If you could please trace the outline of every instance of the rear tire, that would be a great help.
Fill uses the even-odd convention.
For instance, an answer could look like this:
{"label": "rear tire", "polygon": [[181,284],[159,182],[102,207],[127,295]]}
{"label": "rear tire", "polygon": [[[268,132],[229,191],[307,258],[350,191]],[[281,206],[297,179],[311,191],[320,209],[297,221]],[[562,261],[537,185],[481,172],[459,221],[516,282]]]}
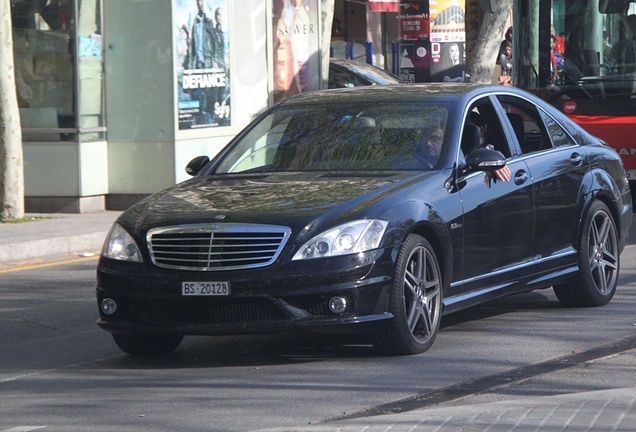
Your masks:
{"label": "rear tire", "polygon": [[442,281],[440,268],[435,251],[428,241],[421,236],[412,234],[408,236],[399,253],[394,280],[391,293],[389,310],[394,316],[392,320],[376,334],[374,345],[379,351],[392,355],[406,355],[422,353],[431,347],[437,335],[440,326],[442,302]]}
{"label": "rear tire", "polygon": [[611,300],[615,293],[617,286],[620,263],[616,226],[613,218],[607,206],[599,201],[595,201],[591,206],[586,216],[581,235],[578,251],[579,272],[575,279],[569,282],[554,286],[553,289],[560,302],[567,307],[592,307],[605,305]]}
{"label": "rear tire", "polygon": [[142,356],[159,355],[171,353],[179,346],[183,339],[184,335],[167,335],[144,333],[113,333],[112,336],[118,347],[125,353],[136,356]]}

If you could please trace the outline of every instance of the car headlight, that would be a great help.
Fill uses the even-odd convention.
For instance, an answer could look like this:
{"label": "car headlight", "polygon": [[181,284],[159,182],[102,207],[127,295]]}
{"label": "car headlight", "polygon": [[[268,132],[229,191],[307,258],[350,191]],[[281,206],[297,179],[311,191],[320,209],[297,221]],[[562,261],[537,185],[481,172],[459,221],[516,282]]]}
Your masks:
{"label": "car headlight", "polygon": [[119,224],[115,223],[112,227],[105,241],[102,253],[103,256],[110,259],[137,262],[142,262],[141,254],[137,245],[130,234]]}
{"label": "car headlight", "polygon": [[357,253],[364,252],[378,248],[388,224],[388,221],[378,220],[358,220],[344,224],[322,233],[304,244],[291,260],[297,260],[338,256]]}

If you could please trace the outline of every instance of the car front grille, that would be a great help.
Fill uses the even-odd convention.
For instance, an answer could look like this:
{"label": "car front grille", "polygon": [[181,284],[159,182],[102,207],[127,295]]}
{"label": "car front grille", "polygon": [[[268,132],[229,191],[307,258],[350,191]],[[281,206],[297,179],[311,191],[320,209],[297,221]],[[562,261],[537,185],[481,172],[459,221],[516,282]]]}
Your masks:
{"label": "car front grille", "polygon": [[[258,323],[267,323],[278,321],[291,320],[298,317],[297,313],[301,310],[311,317],[333,316],[328,307],[328,299],[332,296],[318,295],[311,296],[291,297],[281,298],[282,302],[271,298],[261,297],[226,299],[217,298],[143,299],[117,300],[120,307],[117,312],[120,319],[131,320],[148,325],[168,326],[197,325],[240,325]],[[348,305],[346,313],[353,313],[353,293],[347,293]],[[288,313],[291,307],[295,313]]]}
{"label": "car front grille", "polygon": [[291,234],[290,228],[282,226],[243,224],[197,224],[150,229],[146,237],[152,261],[158,267],[182,270],[205,271],[214,271],[255,268],[269,265],[276,260]]}
{"label": "car front grille", "polygon": [[160,325],[187,325],[210,324],[229,324],[263,322],[285,319],[284,313],[272,303],[264,299],[252,299],[223,300],[215,299],[186,299],[177,301],[157,299],[150,301],[145,309],[145,313],[140,317],[142,321]]}

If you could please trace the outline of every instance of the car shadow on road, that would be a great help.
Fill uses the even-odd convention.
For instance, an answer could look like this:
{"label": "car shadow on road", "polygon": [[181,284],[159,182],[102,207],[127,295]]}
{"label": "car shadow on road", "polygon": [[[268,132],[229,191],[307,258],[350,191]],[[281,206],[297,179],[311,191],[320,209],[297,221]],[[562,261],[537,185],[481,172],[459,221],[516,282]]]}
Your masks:
{"label": "car shadow on road", "polygon": [[[339,359],[372,358],[382,356],[372,345],[371,341],[360,337],[348,336],[321,335],[301,333],[236,336],[194,336],[186,337],[180,347],[173,353],[168,355],[147,357],[134,357],[123,354],[103,360],[106,367],[118,369],[176,369],[245,366],[253,367],[317,362],[327,359]],[[540,311],[561,308],[560,302],[540,291],[535,292],[516,295],[490,302],[452,314],[443,317],[441,327],[443,329],[472,321],[477,321],[510,313]]]}
{"label": "car shadow on road", "polygon": [[331,337],[301,333],[251,335],[243,336],[187,336],[178,349],[171,354],[158,356],[129,356],[123,353],[119,356],[103,359],[104,366],[119,369],[174,369],[224,367],[236,366],[241,367],[248,366],[253,367],[292,364],[321,361],[325,359],[374,357],[380,355],[369,342],[342,337]]}
{"label": "car shadow on road", "polygon": [[[444,316],[441,325],[442,329],[463,323],[499,316],[513,312],[518,313],[524,311],[532,311],[564,308],[557,299],[544,290],[538,290],[532,292],[514,295],[495,300],[488,302]],[[553,292],[550,289],[549,293]]]}

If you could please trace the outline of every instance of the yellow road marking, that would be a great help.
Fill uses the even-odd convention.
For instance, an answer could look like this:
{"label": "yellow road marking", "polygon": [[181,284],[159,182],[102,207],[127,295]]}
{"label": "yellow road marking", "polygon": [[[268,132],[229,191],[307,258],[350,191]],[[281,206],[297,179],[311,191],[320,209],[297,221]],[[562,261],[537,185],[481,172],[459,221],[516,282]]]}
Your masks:
{"label": "yellow road marking", "polygon": [[8,273],[20,271],[30,270],[42,268],[68,264],[93,260],[99,259],[99,255],[87,257],[82,257],[78,258],[52,262],[36,264],[26,265],[22,265],[11,268],[4,269],[0,269],[0,274],[4,273]]}

